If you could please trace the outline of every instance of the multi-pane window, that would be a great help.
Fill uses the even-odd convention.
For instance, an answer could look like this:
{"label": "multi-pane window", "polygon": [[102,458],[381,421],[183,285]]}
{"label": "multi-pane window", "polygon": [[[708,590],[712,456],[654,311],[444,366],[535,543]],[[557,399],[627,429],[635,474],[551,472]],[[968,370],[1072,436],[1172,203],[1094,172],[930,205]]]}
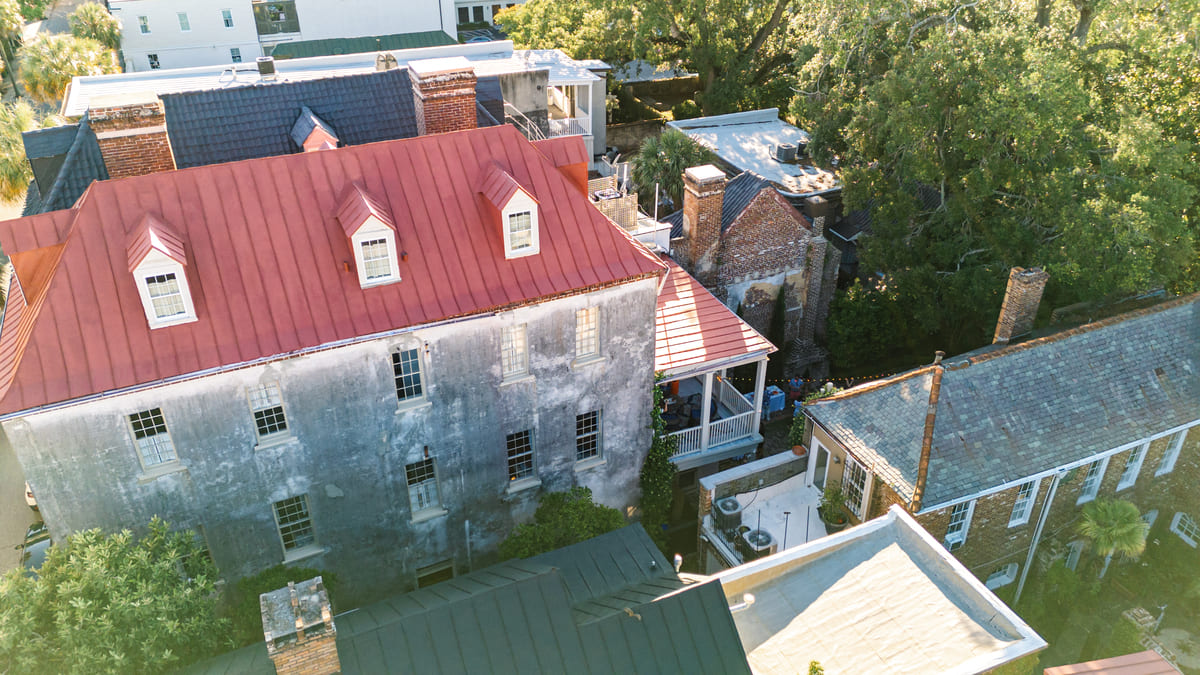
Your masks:
{"label": "multi-pane window", "polygon": [[1075,571],[1086,544],[1085,540],[1075,540],[1067,544],[1067,555],[1064,563],[1067,569]]}
{"label": "multi-pane window", "polygon": [[409,349],[392,353],[393,366],[396,390],[398,399],[402,401],[421,398],[423,391],[420,368],[420,357],[417,349]]}
{"label": "multi-pane window", "polygon": [[140,33],[144,34],[148,34],[151,32],[149,27],[148,20],[148,16],[139,16],[138,21]]}
{"label": "multi-pane window", "polygon": [[427,458],[420,461],[406,465],[406,476],[410,499],[411,510],[414,514],[426,510],[440,508],[440,502],[434,458]]}
{"label": "multi-pane window", "polygon": [[1122,490],[1131,487],[1135,484],[1143,462],[1149,444],[1145,443],[1131,451],[1128,457],[1116,490]]}
{"label": "multi-pane window", "polygon": [[851,457],[847,456],[845,466],[845,472],[843,486],[846,506],[856,517],[863,518],[863,500],[867,482],[867,473],[864,467]]}
{"label": "multi-pane window", "polygon": [[156,318],[162,319],[185,314],[186,308],[181,290],[177,279],[174,273],[146,277],[147,288]]}
{"label": "multi-pane window", "polygon": [[1181,537],[1190,547],[1197,548],[1200,544],[1200,526],[1188,513],[1182,512],[1177,512],[1173,518],[1169,529]]}
{"label": "multi-pane window", "polygon": [[147,55],[148,61],[150,69],[160,69],[160,64],[159,59],[157,54],[152,53]]}
{"label": "multi-pane window", "polygon": [[470,23],[470,8],[466,7],[458,7],[458,23],[463,24]]}
{"label": "multi-pane window", "polygon": [[361,247],[365,276],[367,280],[383,279],[391,276],[391,268],[387,239],[376,239],[362,242]]}
{"label": "multi-pane window", "polygon": [[1011,527],[1027,523],[1031,514],[1036,497],[1039,481],[1035,480],[1023,484],[1019,487],[1017,497],[1015,501],[1008,526]]}
{"label": "multi-pane window", "polygon": [[583,358],[597,355],[599,350],[598,307],[589,307],[576,311],[576,358]]}
{"label": "multi-pane window", "polygon": [[532,229],[532,213],[528,211],[515,213],[508,215],[510,245],[511,251],[517,251],[529,248],[533,246]]}
{"label": "multi-pane window", "polygon": [[177,460],[177,456],[160,408],[154,408],[149,410],[139,412],[129,415],[129,419],[136,444],[139,450],[143,466],[148,467]]}
{"label": "multi-pane window", "polygon": [[249,399],[259,439],[287,433],[288,427],[282,403],[280,391],[277,383],[268,383],[249,390]]}
{"label": "multi-pane window", "polygon": [[221,14],[223,22],[224,27],[228,28],[232,28],[234,25],[231,9],[222,9]]}
{"label": "multi-pane window", "polygon": [[1009,563],[999,569],[988,577],[985,584],[989,589],[994,590],[1005,586],[1016,580],[1019,567],[1018,563]]}
{"label": "multi-pane window", "polygon": [[242,58],[240,48],[236,47],[230,48],[230,54],[232,63],[242,63]]}
{"label": "multi-pane window", "polygon": [[506,440],[508,474],[510,482],[532,477],[534,470],[534,454],[531,433],[528,429],[517,433],[507,435]]}
{"label": "multi-pane window", "polygon": [[1078,505],[1092,500],[1097,496],[1104,471],[1107,465],[1107,458],[1104,458],[1089,465],[1088,471],[1082,484],[1080,496],[1077,501]]}
{"label": "multi-pane window", "polygon": [[593,410],[576,416],[576,458],[578,462],[600,456],[600,425],[601,415],[599,410]]}
{"label": "multi-pane window", "polygon": [[947,545],[955,548],[966,541],[973,509],[974,501],[957,504],[952,507],[945,539]]}
{"label": "multi-pane window", "polygon": [[1188,430],[1185,429],[1178,432],[1171,440],[1167,450],[1164,454],[1156,471],[1156,476],[1163,475],[1171,472],[1174,468],[1181,451]]}
{"label": "multi-pane window", "polygon": [[526,324],[505,326],[502,331],[501,342],[502,374],[504,378],[510,378],[528,373],[528,355],[526,339]]}
{"label": "multi-pane window", "polygon": [[273,503],[278,528],[285,552],[297,550],[315,544],[315,538],[306,495],[299,495]]}
{"label": "multi-pane window", "polygon": [[189,18],[186,12],[178,12],[177,15],[180,28],[181,31],[186,32],[190,31],[190,23]]}

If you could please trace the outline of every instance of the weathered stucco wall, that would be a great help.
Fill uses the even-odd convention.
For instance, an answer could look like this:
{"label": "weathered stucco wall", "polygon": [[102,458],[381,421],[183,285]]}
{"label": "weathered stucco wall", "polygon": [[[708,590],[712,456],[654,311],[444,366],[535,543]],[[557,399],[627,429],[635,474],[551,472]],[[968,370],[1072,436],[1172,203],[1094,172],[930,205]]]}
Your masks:
{"label": "weathered stucco wall", "polygon": [[497,75],[504,101],[522,113],[545,134],[549,134],[548,115],[548,89],[549,69],[514,73],[508,73]]}
{"label": "weathered stucco wall", "polygon": [[[516,523],[530,518],[540,493],[580,485],[590,486],[599,501],[623,510],[637,501],[637,477],[648,445],[656,279],[645,280],[513,311],[333,349],[269,364],[129,393],[7,421],[2,426],[36,492],[55,540],[86,527],[141,529],[156,514],[181,527],[202,526],[221,575],[230,581],[285,560],[274,520],[272,502],[307,493],[320,554],[299,562],[338,573],[340,602],[354,604],[376,593],[415,586],[417,569],[451,559],[458,574],[491,561],[495,547]],[[153,407],[161,408],[183,470],[153,478],[144,477],[126,416]],[[280,444],[258,449],[246,388],[273,381],[279,382],[292,439]],[[412,522],[404,465],[422,459],[426,448],[437,464],[444,515]],[[540,486],[508,495],[505,434],[532,428]],[[416,406],[397,405],[390,353],[415,347],[421,351],[427,402]],[[499,328],[506,323],[527,323],[531,378],[501,385]],[[585,469],[575,463],[575,414],[601,408],[603,463]],[[590,305],[599,306],[602,360],[573,366],[575,310]]]}

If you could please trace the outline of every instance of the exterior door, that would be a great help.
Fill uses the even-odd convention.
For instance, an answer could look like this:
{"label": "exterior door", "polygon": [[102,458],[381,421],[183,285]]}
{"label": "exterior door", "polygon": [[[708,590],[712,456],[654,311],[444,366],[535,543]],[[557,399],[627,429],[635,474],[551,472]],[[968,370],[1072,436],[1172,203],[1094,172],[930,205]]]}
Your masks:
{"label": "exterior door", "polygon": [[845,496],[847,508],[858,518],[863,519],[865,512],[865,503],[867,495],[867,484],[868,474],[865,468],[847,453],[845,460],[845,467],[843,479],[843,491]]}
{"label": "exterior door", "polygon": [[814,439],[813,446],[813,452],[809,458],[811,463],[807,472],[808,476],[809,484],[823,490],[825,485],[829,455],[828,451]]}

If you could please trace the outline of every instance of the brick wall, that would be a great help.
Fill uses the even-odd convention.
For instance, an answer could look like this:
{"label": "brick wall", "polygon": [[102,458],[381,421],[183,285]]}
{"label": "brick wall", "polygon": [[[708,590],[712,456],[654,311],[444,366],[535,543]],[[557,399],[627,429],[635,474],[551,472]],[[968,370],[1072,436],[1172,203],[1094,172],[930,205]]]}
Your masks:
{"label": "brick wall", "polygon": [[1049,276],[1044,270],[1037,268],[1027,270],[1019,267],[1015,267],[1011,269],[1004,299],[994,335],[994,342],[1005,344],[1011,338],[1029,333],[1032,329],[1044,289]]}
{"label": "brick wall", "polygon": [[727,230],[724,237],[719,278],[724,285],[748,279],[759,279],[803,267],[811,233],[800,213],[773,189],[765,188],[754,198]]}
{"label": "brick wall", "polygon": [[141,100],[125,105],[100,106],[89,109],[88,114],[92,128],[95,133],[105,165],[111,178],[120,178],[173,170],[176,168],[166,129],[165,115],[161,102],[156,98],[152,100]]}
{"label": "brick wall", "polygon": [[329,630],[315,636],[305,636],[304,640],[291,643],[269,650],[278,675],[329,675],[341,672],[336,643],[336,630]]}
{"label": "brick wall", "polygon": [[413,85],[415,92],[415,113],[419,135],[444,133],[477,128],[476,101],[476,77],[472,69],[432,74],[424,77],[414,76]]}
{"label": "brick wall", "polygon": [[720,232],[724,192],[727,181],[724,175],[711,165],[689,168],[684,173],[683,226],[687,244],[685,248],[685,265],[693,276],[711,290],[720,281],[716,271],[721,257],[720,244]]}

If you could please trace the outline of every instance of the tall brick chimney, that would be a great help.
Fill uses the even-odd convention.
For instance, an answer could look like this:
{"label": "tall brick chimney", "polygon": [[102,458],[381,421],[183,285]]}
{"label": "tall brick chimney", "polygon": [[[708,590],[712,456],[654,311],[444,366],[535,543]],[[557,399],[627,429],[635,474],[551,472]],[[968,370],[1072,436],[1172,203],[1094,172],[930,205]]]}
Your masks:
{"label": "tall brick chimney", "polygon": [[476,77],[473,67],[466,58],[460,56],[412,61],[407,65],[412,73],[415,95],[415,111],[420,135],[443,133],[477,128],[476,99]]}
{"label": "tall brick chimney", "polygon": [[1006,344],[1012,339],[1031,332],[1049,274],[1040,268],[1027,269],[1015,267],[1010,270],[1010,276],[993,340],[993,344]]}
{"label": "tall brick chimney", "polygon": [[329,675],[341,672],[336,643],[336,629],[333,621],[330,603],[321,576],[299,583],[289,582],[288,587],[260,595],[261,614],[268,653],[274,664],[278,675]]}
{"label": "tall brick chimney", "polygon": [[173,170],[176,168],[167,133],[165,114],[161,100],[151,92],[134,93],[95,97],[90,102],[88,116],[110,177],[119,178]]}
{"label": "tall brick chimney", "polygon": [[709,285],[715,276],[717,252],[720,236],[724,194],[727,182],[725,174],[714,165],[703,165],[686,169],[683,178],[684,187],[683,204],[683,228],[686,241],[685,248],[689,270],[702,284]]}

